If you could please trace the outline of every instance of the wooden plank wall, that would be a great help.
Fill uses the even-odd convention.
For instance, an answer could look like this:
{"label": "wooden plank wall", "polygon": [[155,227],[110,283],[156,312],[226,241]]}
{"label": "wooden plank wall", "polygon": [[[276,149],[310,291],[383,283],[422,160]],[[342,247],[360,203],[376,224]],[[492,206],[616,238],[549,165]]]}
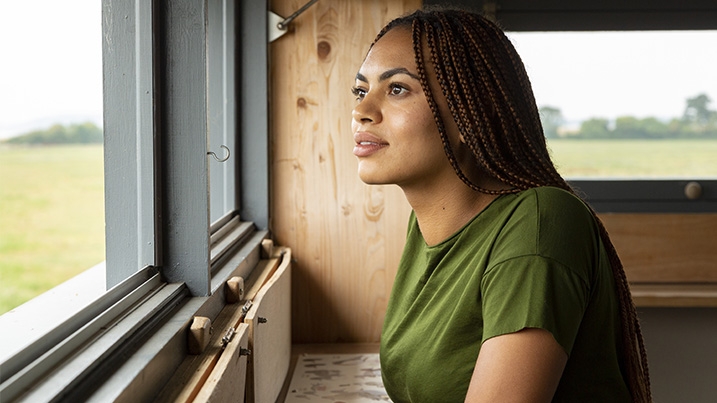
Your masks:
{"label": "wooden plank wall", "polygon": [[[321,0],[293,22],[289,33],[271,44],[271,125],[272,230],[276,244],[290,247],[295,257],[292,290],[292,330],[294,343],[378,342],[387,301],[404,241],[409,208],[399,188],[364,185],[356,176],[357,164],[352,152],[353,142],[350,127],[351,111],[354,101],[350,91],[356,71],[376,33],[389,19],[421,6],[420,0],[375,1],[343,0]],[[717,215],[644,215],[607,214],[603,218],[623,259],[630,280],[640,282],[717,282]],[[287,17],[307,0],[272,0],[271,11]]]}
{"label": "wooden plank wall", "polygon": [[[366,186],[357,177],[357,162],[352,153],[351,111],[355,101],[349,89],[354,85],[354,77],[376,33],[392,18],[419,7],[420,0],[390,1],[320,0],[292,23],[291,31],[271,44],[272,185],[272,228],[276,244],[291,247],[295,258],[293,275],[292,314],[294,343],[378,341],[388,297],[404,240],[409,209],[399,188],[391,186]],[[278,15],[287,16],[304,4],[307,0],[273,0],[270,9]]]}
{"label": "wooden plank wall", "polygon": [[602,214],[601,218],[609,232],[624,266],[629,280],[634,283],[649,283],[670,284],[679,283],[702,284],[717,284],[717,214]]}

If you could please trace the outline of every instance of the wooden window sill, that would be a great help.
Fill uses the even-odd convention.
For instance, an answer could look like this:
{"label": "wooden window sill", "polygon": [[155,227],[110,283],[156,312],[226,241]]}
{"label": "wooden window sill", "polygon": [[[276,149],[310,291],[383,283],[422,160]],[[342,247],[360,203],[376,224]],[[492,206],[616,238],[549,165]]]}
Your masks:
{"label": "wooden window sill", "polygon": [[683,284],[631,284],[631,290],[634,302],[637,307],[717,307],[717,283],[711,283],[689,284],[681,283]]}

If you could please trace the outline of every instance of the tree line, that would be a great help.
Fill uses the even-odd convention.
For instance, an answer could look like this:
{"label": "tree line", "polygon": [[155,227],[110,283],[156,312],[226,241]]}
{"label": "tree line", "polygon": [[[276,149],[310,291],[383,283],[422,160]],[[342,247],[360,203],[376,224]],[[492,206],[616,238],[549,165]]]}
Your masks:
{"label": "tree line", "polygon": [[3,142],[10,144],[48,145],[65,144],[99,144],[103,143],[103,130],[91,122],[86,122],[79,124],[71,124],[66,126],[59,124],[53,125],[46,129],[32,131],[6,140]]}
{"label": "tree line", "polygon": [[686,100],[686,105],[682,116],[665,122],[654,117],[638,118],[631,116],[624,116],[616,118],[614,122],[604,118],[593,118],[583,121],[577,131],[567,133],[561,132],[561,128],[565,123],[560,109],[549,106],[544,106],[539,109],[541,120],[546,138],[595,139],[717,139],[717,111],[709,109],[710,99],[705,93]]}
{"label": "tree line", "polygon": [[[540,116],[546,138],[597,139],[717,139],[717,111],[709,108],[711,100],[705,93],[686,100],[686,105],[682,116],[665,122],[654,117],[638,118],[631,116],[616,117],[614,123],[604,118],[593,118],[583,121],[577,131],[567,133],[560,131],[565,122],[560,109],[552,106],[543,106],[539,108]],[[91,122],[67,125],[56,124],[46,129],[32,131],[4,141],[9,144],[49,145],[54,144],[103,144],[103,130]]]}

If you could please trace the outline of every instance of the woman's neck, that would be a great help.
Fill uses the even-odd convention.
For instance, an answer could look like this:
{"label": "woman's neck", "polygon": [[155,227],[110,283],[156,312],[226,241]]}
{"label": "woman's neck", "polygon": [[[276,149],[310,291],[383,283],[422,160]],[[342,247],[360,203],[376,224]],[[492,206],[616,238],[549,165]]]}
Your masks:
{"label": "woman's neck", "polygon": [[440,243],[455,233],[491,203],[497,196],[475,191],[459,180],[446,182],[438,188],[434,187],[430,189],[403,188],[406,197],[416,215],[419,227],[426,243],[430,246]]}

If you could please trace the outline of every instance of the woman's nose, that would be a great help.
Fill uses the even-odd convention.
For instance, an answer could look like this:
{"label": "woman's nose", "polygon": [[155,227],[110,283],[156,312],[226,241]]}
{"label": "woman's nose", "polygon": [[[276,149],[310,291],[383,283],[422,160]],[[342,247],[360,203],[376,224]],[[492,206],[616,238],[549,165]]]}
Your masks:
{"label": "woman's nose", "polygon": [[355,106],[352,112],[352,116],[354,120],[358,123],[377,123],[381,120],[381,116],[380,109],[374,100],[367,95]]}

